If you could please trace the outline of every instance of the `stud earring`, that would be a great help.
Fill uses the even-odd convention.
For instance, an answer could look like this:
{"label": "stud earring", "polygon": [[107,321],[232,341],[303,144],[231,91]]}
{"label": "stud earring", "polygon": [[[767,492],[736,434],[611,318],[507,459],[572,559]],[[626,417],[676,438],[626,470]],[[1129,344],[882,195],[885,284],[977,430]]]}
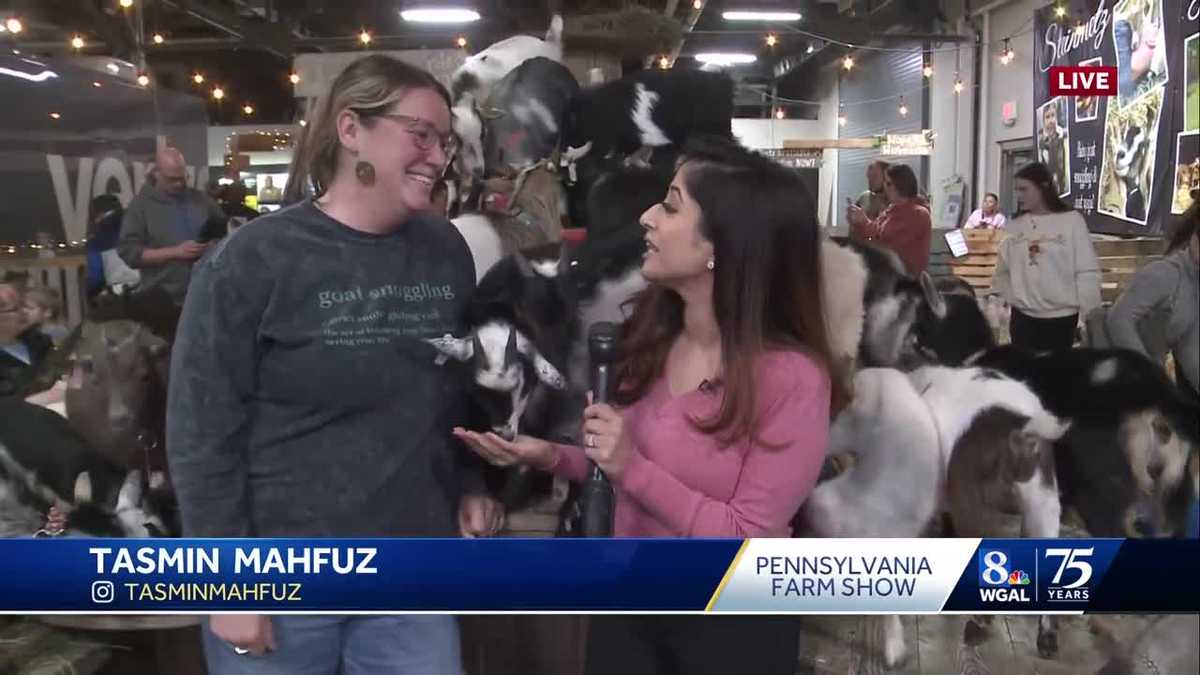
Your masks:
{"label": "stud earring", "polygon": [[707,262],[706,266],[709,271],[711,271],[715,269],[715,263],[714,259],[710,258]]}
{"label": "stud earring", "polygon": [[356,179],[363,185],[367,187],[373,186],[376,179],[374,166],[370,163],[366,161],[358,161],[355,166],[355,171]]}

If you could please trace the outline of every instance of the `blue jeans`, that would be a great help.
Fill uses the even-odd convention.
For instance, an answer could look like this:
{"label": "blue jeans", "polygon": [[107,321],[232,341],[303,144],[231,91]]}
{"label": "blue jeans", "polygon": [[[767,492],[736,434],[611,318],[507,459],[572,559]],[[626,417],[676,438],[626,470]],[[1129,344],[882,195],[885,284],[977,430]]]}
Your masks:
{"label": "blue jeans", "polygon": [[456,617],[442,615],[342,616],[278,615],[270,617],[277,649],[263,656],[237,655],[229,644],[211,634],[206,620],[204,626],[204,647],[209,675],[462,675],[458,624]]}

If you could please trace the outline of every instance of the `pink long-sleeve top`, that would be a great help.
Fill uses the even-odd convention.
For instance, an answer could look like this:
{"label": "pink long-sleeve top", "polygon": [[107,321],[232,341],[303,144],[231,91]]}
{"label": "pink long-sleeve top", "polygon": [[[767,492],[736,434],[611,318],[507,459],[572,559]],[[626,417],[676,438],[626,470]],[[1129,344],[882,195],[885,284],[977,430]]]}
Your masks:
{"label": "pink long-sleeve top", "polygon": [[[661,376],[641,400],[621,410],[634,448],[619,481],[615,482],[614,537],[791,537],[791,520],[815,484],[826,452],[830,421],[830,382],[826,371],[808,356],[796,351],[765,352],[757,366],[756,419],[758,443],[743,440],[723,448],[717,437],[698,430],[688,419],[708,420],[719,410],[722,399],[721,387],[672,395],[667,377]],[[557,457],[551,471],[579,483],[585,480],[590,467],[582,447],[556,444]]]}

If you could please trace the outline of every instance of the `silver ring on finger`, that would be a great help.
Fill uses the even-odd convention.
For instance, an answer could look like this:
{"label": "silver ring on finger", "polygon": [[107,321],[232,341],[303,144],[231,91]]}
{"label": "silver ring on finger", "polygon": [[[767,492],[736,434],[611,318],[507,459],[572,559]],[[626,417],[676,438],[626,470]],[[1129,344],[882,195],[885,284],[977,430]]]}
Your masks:
{"label": "silver ring on finger", "polygon": [[237,655],[245,655],[250,653],[250,650],[248,649],[236,646],[232,646],[233,650]]}

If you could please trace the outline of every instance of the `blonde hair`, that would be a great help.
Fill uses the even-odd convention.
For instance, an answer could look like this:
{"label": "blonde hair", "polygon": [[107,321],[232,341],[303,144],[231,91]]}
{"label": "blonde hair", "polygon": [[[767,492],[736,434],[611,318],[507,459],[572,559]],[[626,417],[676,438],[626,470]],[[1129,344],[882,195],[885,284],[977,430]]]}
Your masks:
{"label": "blonde hair", "polygon": [[38,286],[26,289],[24,293],[24,301],[35,305],[42,309],[49,310],[53,318],[57,318],[61,313],[63,304],[60,296],[56,293],[46,288]]}
{"label": "blonde hair", "polygon": [[367,126],[373,123],[372,118],[386,111],[413,89],[434,90],[450,108],[451,100],[446,88],[428,72],[389,56],[375,54],[358,59],[345,68],[333,82],[327,95],[319,102],[317,114],[303,129],[295,151],[283,200],[288,203],[299,201],[307,196],[319,197],[325,193],[335,178],[340,144],[337,128],[337,119],[344,110],[353,110]]}

